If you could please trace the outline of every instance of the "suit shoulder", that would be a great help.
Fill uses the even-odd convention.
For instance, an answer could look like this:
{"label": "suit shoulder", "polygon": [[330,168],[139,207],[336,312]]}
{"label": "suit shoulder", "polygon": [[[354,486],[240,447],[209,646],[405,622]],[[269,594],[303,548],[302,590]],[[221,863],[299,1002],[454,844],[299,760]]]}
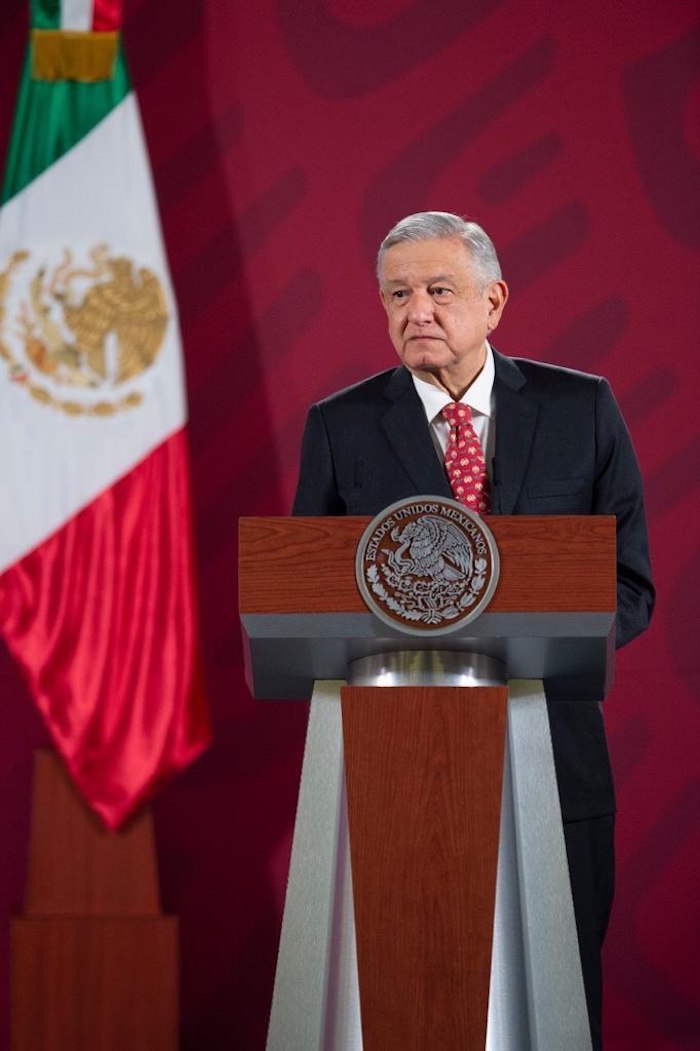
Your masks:
{"label": "suit shoulder", "polygon": [[573,420],[581,415],[592,416],[601,421],[618,425],[621,418],[621,412],[609,383],[604,377],[565,367],[523,358],[504,358],[500,354],[497,366],[497,377],[501,383],[500,391],[511,389],[542,407],[560,414],[569,414]]}
{"label": "suit shoulder", "polygon": [[517,357],[510,359],[517,367],[528,382],[552,390],[559,388],[576,390],[593,389],[606,382],[601,376],[565,367],[531,359]]}

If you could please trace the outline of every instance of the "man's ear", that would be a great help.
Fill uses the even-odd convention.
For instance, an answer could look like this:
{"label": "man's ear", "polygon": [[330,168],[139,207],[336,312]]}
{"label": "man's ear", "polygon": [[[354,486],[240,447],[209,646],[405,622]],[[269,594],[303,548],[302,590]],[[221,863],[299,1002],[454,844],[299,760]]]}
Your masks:
{"label": "man's ear", "polygon": [[502,280],[498,280],[490,283],[487,287],[486,292],[488,299],[489,305],[488,326],[489,332],[495,330],[499,323],[509,296],[509,292],[507,284]]}

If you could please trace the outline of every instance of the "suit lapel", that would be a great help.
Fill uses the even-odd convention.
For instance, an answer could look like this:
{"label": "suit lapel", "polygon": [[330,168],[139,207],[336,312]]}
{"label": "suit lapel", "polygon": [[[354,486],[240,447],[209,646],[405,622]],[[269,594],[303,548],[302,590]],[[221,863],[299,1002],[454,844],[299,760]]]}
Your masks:
{"label": "suit lapel", "polygon": [[[529,460],[539,412],[537,404],[527,397],[523,391],[527,381],[515,361],[494,351],[496,375],[496,440],[495,455],[498,485],[493,507],[494,513],[511,514],[518,498]],[[415,486],[416,494],[430,493],[451,498],[452,494],[448,479],[436,454],[423,408],[408,371],[401,366],[392,374],[386,389],[389,405],[381,420],[381,424],[396,455]]]}
{"label": "suit lapel", "polygon": [[401,366],[393,374],[385,391],[391,403],[381,419],[381,424],[396,455],[415,487],[416,494],[431,494],[452,497],[450,485],[435,450],[423,407],[409,372]]}
{"label": "suit lapel", "polygon": [[522,391],[527,381],[515,361],[494,351],[496,374],[495,388],[496,394],[496,431],[495,458],[497,477],[497,496],[498,506],[493,509],[501,514],[512,514],[521,489],[529,459],[539,411],[537,404],[526,397]]}

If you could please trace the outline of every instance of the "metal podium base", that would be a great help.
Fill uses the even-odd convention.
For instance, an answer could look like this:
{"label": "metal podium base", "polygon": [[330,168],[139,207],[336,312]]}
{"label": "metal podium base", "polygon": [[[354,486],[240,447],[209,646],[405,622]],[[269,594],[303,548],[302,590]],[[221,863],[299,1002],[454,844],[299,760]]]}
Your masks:
{"label": "metal podium base", "polygon": [[328,680],[315,683],[310,711],[267,1044],[268,1051],[363,1051],[362,1038],[343,759],[340,690],[345,681]]}
{"label": "metal podium base", "polygon": [[[510,680],[507,731],[486,1048],[491,1051],[590,1051],[591,1045],[545,699],[540,680]],[[311,707],[267,1045],[268,1051],[363,1051],[343,763],[340,691],[343,681],[316,682]],[[498,669],[478,667],[460,681],[467,687],[481,676],[498,676]],[[377,675],[377,667],[355,669],[355,682]],[[399,684],[384,668],[385,685]],[[416,676],[415,660],[405,674]],[[447,659],[445,673],[453,674]]]}
{"label": "metal podium base", "polygon": [[510,680],[508,714],[490,989],[486,1048],[490,1051],[592,1051],[590,1034],[545,697],[541,680]]}

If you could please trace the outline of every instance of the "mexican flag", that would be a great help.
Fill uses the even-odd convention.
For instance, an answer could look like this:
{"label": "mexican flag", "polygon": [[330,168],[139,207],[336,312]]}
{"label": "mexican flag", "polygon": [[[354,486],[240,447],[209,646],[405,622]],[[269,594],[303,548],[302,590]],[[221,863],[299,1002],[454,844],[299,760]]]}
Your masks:
{"label": "mexican flag", "polygon": [[0,631],[25,673],[36,702],[78,788],[109,827],[118,827],[164,780],[193,760],[210,740],[208,713],[198,681],[188,474],[185,437],[186,409],[179,326],[136,99],[131,88],[120,42],[120,4],[114,0],[32,0],[30,39],[8,154],[0,220],[0,614]]}

